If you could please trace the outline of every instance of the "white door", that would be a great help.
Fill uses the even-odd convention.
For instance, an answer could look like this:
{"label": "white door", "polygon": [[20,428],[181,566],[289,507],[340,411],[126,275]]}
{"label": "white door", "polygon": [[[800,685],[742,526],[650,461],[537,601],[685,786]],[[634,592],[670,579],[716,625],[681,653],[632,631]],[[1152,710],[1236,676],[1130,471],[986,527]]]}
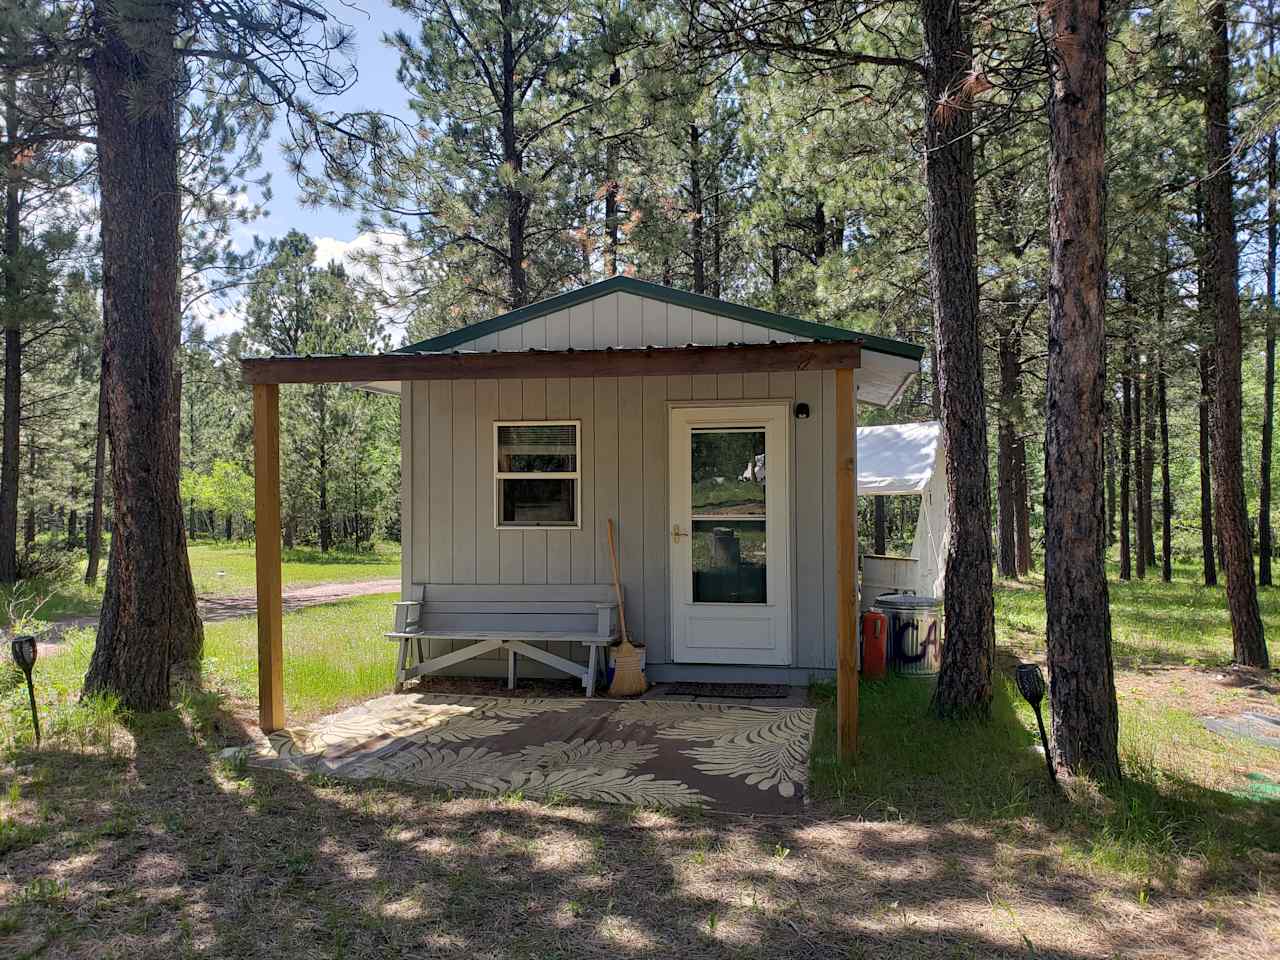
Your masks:
{"label": "white door", "polygon": [[791,618],[789,472],[789,403],[733,406],[680,407],[670,410],[671,586],[674,660],[678,662],[783,665],[791,663]]}

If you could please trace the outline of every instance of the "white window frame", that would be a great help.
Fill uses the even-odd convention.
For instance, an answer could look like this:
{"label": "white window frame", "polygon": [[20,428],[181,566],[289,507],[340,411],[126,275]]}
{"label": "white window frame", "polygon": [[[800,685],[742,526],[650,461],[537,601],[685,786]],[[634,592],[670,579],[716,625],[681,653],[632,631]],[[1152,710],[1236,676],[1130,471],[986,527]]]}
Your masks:
{"label": "white window frame", "polygon": [[[581,449],[582,431],[582,421],[574,419],[556,419],[552,420],[494,420],[493,425],[493,444],[494,458],[492,464],[494,472],[493,509],[495,529],[501,531],[557,531],[582,530],[581,504],[582,500],[582,453]],[[521,426],[573,426],[575,430],[575,462],[578,470],[570,472],[505,472],[498,469],[500,452],[499,443],[499,428]],[[500,513],[500,486],[503,479],[524,479],[528,478],[551,479],[571,479],[575,481],[574,523],[549,525],[502,523]]]}

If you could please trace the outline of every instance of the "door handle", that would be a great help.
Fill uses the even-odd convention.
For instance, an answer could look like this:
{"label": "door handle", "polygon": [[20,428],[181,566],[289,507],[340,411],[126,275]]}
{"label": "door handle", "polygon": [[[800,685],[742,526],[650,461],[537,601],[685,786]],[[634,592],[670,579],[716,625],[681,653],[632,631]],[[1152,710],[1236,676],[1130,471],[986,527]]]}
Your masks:
{"label": "door handle", "polygon": [[674,543],[678,544],[681,537],[688,537],[689,535],[681,531],[679,524],[673,524],[671,533],[673,542]]}

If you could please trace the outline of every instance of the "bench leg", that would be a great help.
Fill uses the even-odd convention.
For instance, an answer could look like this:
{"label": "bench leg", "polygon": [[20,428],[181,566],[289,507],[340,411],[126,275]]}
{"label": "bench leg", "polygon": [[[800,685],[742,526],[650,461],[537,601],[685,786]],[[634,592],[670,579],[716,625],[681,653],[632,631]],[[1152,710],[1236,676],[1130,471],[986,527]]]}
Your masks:
{"label": "bench leg", "polygon": [[407,667],[408,650],[410,641],[409,638],[401,638],[399,646],[398,660],[396,669],[394,689],[395,694],[403,692],[405,685],[405,678]]}
{"label": "bench leg", "polygon": [[516,685],[516,659],[517,655],[514,649],[508,648],[508,690],[514,690]]}
{"label": "bench leg", "polygon": [[594,698],[598,667],[597,661],[599,648],[595,645],[591,645],[589,655],[589,661],[586,679],[586,698]]}

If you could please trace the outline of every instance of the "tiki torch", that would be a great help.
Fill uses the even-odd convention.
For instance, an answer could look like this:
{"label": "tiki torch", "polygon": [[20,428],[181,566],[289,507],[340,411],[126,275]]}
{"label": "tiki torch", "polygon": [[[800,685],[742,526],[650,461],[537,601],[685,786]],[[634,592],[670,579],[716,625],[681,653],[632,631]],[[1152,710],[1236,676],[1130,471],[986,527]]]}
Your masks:
{"label": "tiki torch", "polygon": [[36,745],[39,747],[41,739],[37,708],[32,677],[32,672],[37,656],[37,643],[33,636],[25,635],[14,638],[11,642],[11,652],[14,660],[25,675],[28,689]]}
{"label": "tiki torch", "polygon": [[1041,704],[1045,691],[1045,682],[1039,666],[1033,663],[1022,663],[1017,666],[1015,673],[1016,683],[1020,693],[1031,706],[1036,716],[1050,779],[1057,785],[1057,779],[1041,711]]}

